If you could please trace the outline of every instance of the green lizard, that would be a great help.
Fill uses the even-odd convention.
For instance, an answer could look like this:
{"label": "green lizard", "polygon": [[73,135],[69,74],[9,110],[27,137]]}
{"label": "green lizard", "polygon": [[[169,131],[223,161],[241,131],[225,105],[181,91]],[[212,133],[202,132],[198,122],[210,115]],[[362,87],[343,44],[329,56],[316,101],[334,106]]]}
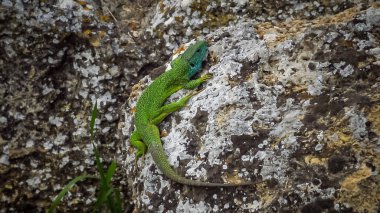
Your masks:
{"label": "green lizard", "polygon": [[186,105],[186,104],[191,97],[198,93],[198,91],[193,91],[176,102],[165,105],[163,105],[167,98],[180,89],[185,89],[192,90],[202,83],[211,78],[211,74],[206,74],[194,80],[190,80],[201,68],[203,61],[207,54],[207,43],[204,41],[199,41],[187,48],[185,52],[171,62],[171,69],[162,74],[149,86],[144,90],[137,103],[135,118],[135,131],[131,134],[130,139],[131,145],[137,149],[136,156],[136,161],[148,151],[150,152],[158,168],[168,177],[174,181],[183,184],[195,186],[216,187],[225,187],[234,186],[251,185],[254,183],[248,182],[234,184],[212,183],[199,181],[188,179],[177,174],[170,165],[164,152],[161,142],[159,130],[157,126],[162,121],[171,113]]}

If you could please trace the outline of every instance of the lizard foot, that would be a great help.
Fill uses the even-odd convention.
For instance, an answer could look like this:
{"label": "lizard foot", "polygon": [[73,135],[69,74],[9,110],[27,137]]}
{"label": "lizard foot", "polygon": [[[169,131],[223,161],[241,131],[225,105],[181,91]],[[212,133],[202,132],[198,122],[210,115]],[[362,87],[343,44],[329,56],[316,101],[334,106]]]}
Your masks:
{"label": "lizard foot", "polygon": [[210,79],[210,77],[211,79],[213,75],[210,73],[208,73],[203,75],[199,78],[203,81],[201,82],[204,82]]}

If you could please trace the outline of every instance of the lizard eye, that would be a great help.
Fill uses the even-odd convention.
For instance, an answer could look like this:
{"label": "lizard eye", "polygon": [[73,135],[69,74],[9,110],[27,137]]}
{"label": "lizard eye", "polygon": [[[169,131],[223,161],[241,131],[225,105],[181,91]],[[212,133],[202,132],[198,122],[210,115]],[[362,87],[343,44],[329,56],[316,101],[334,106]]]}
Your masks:
{"label": "lizard eye", "polygon": [[194,63],[190,63],[190,66],[193,67],[195,66]]}
{"label": "lizard eye", "polygon": [[196,52],[199,53],[200,51],[200,49],[197,49]]}

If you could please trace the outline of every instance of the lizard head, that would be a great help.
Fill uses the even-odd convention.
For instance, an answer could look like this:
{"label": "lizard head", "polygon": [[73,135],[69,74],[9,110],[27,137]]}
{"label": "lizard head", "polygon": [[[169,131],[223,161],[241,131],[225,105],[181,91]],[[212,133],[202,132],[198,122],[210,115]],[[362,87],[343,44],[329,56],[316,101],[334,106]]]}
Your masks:
{"label": "lizard head", "polygon": [[180,56],[180,58],[186,61],[190,67],[190,69],[188,72],[189,77],[191,77],[197,73],[201,68],[202,66],[202,62],[205,58],[207,54],[207,43],[204,41],[197,41],[196,43],[188,47],[184,53]]}

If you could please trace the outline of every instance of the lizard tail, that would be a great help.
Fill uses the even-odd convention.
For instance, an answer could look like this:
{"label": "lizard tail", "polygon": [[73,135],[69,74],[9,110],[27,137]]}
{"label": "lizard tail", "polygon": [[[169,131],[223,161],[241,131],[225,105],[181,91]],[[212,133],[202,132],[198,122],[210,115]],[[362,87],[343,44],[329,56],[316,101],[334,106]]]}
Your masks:
{"label": "lizard tail", "polygon": [[232,184],[230,183],[215,183],[205,182],[188,179],[179,175],[173,170],[168,161],[160,141],[155,142],[149,144],[148,150],[151,154],[156,164],[160,171],[161,171],[169,178],[174,181],[182,184],[194,186],[213,187],[228,187],[247,186],[256,184],[259,182],[248,182]]}

